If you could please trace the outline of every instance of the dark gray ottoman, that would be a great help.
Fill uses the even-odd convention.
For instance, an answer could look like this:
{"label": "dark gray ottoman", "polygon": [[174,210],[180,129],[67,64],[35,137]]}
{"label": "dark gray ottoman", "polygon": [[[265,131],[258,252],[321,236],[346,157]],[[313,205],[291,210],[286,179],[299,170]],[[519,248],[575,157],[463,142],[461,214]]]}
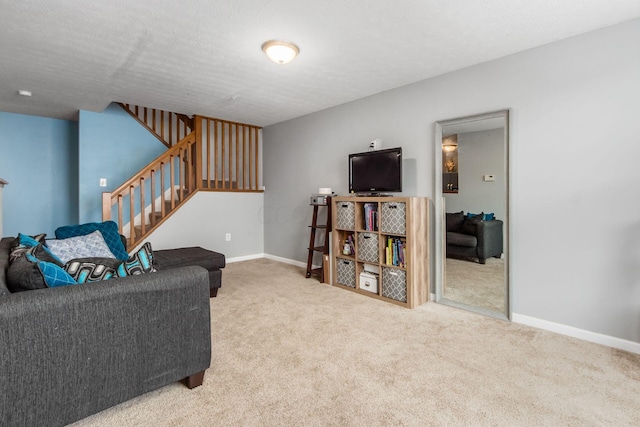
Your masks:
{"label": "dark gray ottoman", "polygon": [[209,271],[210,297],[215,297],[219,288],[221,287],[221,269],[225,267],[225,255],[199,247],[188,247],[183,248],[153,251],[154,265],[158,270],[162,270],[195,265],[203,267]]}

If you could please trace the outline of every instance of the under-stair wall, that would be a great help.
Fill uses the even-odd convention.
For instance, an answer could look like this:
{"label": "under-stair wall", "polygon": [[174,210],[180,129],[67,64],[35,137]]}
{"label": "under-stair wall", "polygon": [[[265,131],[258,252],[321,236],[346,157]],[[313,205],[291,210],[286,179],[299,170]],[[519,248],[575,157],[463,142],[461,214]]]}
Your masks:
{"label": "under-stair wall", "polygon": [[[150,241],[154,250],[198,246],[225,254],[227,262],[232,262],[264,256],[264,228],[269,225],[264,223],[264,193],[230,192],[217,192],[199,191],[183,206],[179,209],[160,226],[129,251],[134,250],[145,242]],[[227,233],[231,235],[231,241],[226,240]]]}

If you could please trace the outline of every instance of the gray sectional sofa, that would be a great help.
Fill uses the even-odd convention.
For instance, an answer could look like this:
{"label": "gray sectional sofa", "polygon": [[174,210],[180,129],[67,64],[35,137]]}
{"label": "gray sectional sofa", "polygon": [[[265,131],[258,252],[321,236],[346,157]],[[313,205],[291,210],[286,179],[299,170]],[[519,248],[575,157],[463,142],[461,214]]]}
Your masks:
{"label": "gray sectional sofa", "polygon": [[480,264],[485,264],[487,258],[493,257],[500,258],[503,252],[503,221],[497,219],[485,220],[482,213],[472,218],[466,217],[463,212],[446,213],[446,257],[477,258]]}
{"label": "gray sectional sofa", "polygon": [[209,304],[210,278],[207,270],[199,266],[162,269],[158,272],[77,285],[9,293],[6,282],[6,272],[12,238],[0,239],[0,426],[59,426],[68,424],[127,400],[171,383],[183,380],[189,388],[200,385],[211,360],[210,308]]}

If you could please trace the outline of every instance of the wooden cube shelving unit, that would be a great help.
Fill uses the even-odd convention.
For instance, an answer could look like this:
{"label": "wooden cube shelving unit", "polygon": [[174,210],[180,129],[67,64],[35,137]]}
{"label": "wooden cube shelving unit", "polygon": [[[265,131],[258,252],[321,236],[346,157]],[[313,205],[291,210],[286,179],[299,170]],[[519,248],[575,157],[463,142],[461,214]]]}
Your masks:
{"label": "wooden cube shelving unit", "polygon": [[[348,197],[333,197],[332,215],[333,285],[354,292],[413,309],[429,300],[429,214],[428,199],[421,197]],[[365,269],[378,271],[377,289],[373,292],[360,288],[360,275]]]}

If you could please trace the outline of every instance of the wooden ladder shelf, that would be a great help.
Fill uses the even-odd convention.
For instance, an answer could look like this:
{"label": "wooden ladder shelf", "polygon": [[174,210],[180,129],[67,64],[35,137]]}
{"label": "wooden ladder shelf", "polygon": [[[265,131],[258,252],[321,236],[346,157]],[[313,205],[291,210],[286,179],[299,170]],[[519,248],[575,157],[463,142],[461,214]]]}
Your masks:
{"label": "wooden ladder shelf", "polygon": [[[329,254],[329,247],[330,243],[329,234],[331,230],[331,197],[326,197],[326,205],[312,204],[313,208],[312,224],[310,226],[310,241],[308,249],[308,256],[306,274],[306,278],[310,278],[312,274],[318,275],[321,282],[325,282],[324,260],[325,256]],[[318,224],[318,214],[321,207],[326,207],[326,224]],[[315,252],[322,253],[322,260],[319,268],[313,268],[313,260]],[[324,233],[321,244],[316,244],[316,234],[317,230],[322,230]]]}

